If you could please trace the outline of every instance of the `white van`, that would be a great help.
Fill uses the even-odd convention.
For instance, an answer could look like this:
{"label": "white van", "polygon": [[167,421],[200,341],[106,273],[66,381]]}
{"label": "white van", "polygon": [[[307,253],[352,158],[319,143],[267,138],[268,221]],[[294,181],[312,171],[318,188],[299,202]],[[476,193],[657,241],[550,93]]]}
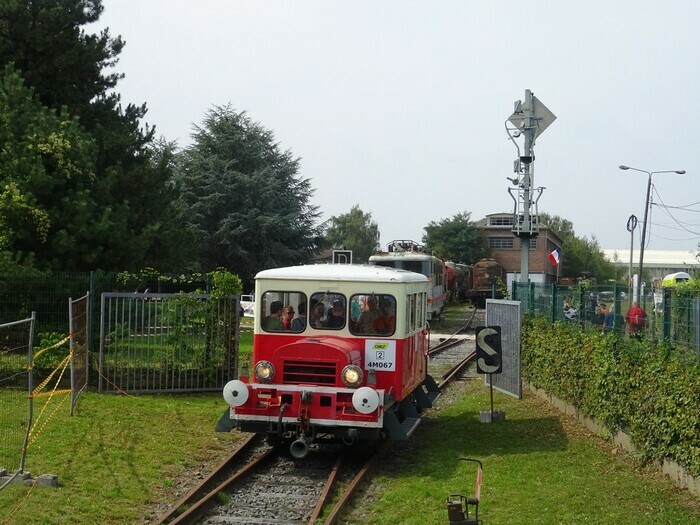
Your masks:
{"label": "white van", "polygon": [[255,299],[254,295],[240,295],[240,305],[243,310],[244,317],[254,317],[255,307]]}

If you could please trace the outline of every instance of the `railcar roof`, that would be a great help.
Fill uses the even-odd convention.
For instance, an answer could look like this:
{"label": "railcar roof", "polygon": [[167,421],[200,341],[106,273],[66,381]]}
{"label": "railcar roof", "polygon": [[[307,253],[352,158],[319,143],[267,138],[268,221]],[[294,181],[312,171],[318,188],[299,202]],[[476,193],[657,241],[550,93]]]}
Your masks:
{"label": "railcar roof", "polygon": [[426,282],[428,278],[424,275],[404,270],[372,265],[324,264],[310,265],[286,267],[266,270],[260,272],[256,275],[255,279],[294,280],[322,281],[326,280],[345,281],[392,282]]}
{"label": "railcar roof", "polygon": [[436,260],[440,259],[430,254],[423,253],[409,252],[394,252],[392,253],[378,254],[372,255],[369,259],[370,262],[375,261],[384,260],[400,260],[417,261]]}

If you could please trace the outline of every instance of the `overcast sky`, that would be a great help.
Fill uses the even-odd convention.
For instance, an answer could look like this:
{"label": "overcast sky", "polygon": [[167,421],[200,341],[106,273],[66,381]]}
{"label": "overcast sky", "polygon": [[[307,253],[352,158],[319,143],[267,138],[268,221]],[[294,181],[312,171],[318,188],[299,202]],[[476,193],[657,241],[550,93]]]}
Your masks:
{"label": "overcast sky", "polygon": [[596,237],[602,248],[629,248],[628,217],[635,213],[641,220],[634,246],[638,249],[647,183],[647,174],[617,169],[621,163],[648,171],[686,169],[687,175],[655,174],[653,202],[667,205],[651,207],[649,249],[695,250],[700,240],[700,167],[697,139],[691,132],[699,120],[700,38],[697,33],[700,1],[590,1],[585,2],[469,0],[457,1],[373,1],[102,0],[105,8],[100,24],[127,41],[116,69],[127,76],[116,87],[124,103],[148,104],[146,120],[159,134],[183,147],[189,145],[193,125],[201,123],[208,109],[229,103],[275,133],[279,145],[301,158],[301,173],[316,188],[311,202],[319,206],[324,219],[348,212],[356,203],[379,224],[382,246],[394,239],[421,240],[426,224],[467,211],[475,221],[491,213],[513,211],[513,202],[507,191],[517,152],[503,128],[516,100],[523,99],[529,88],[558,118],[538,139],[535,146],[534,185],[547,187],[539,200],[539,210],[571,220],[578,236]]}

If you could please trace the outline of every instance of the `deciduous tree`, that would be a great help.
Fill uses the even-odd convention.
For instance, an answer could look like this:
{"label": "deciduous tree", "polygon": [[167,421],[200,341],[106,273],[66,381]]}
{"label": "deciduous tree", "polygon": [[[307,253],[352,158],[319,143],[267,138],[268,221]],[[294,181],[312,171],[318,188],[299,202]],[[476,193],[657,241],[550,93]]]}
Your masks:
{"label": "deciduous tree", "polygon": [[373,221],[371,213],[364,213],[358,205],[354,205],[348,213],[330,217],[326,234],[326,239],[333,248],[352,250],[354,263],[366,263],[375,250],[379,242],[379,229],[377,223]]}
{"label": "deciduous tree", "polygon": [[428,251],[442,258],[471,265],[487,255],[486,239],[470,218],[472,213],[466,212],[456,214],[452,218],[443,219],[437,223],[432,221],[424,228],[425,232],[422,239]]}
{"label": "deciduous tree", "polygon": [[63,255],[63,250],[78,250],[82,247],[65,246],[68,237],[75,239],[82,224],[76,218],[91,207],[90,192],[94,190],[96,148],[93,141],[65,111],[58,113],[42,106],[17,72],[8,66],[0,81],[0,140],[0,179],[3,185],[0,197],[0,230],[1,248],[15,254],[14,259],[21,265],[32,265],[36,258],[44,259]]}
{"label": "deciduous tree", "polygon": [[540,221],[552,229],[562,241],[563,263],[561,277],[577,277],[586,276],[595,277],[599,283],[620,278],[621,269],[606,259],[595,237],[590,239],[586,237],[580,238],[576,236],[572,222],[555,215],[550,215],[546,213],[540,213]]}

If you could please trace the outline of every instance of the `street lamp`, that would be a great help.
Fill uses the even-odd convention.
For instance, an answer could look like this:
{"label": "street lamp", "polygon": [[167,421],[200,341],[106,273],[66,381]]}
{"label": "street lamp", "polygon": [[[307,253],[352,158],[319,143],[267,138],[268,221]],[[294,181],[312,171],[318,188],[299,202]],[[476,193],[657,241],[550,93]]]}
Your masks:
{"label": "street lamp", "polygon": [[639,266],[637,288],[636,293],[637,301],[641,302],[641,286],[644,254],[648,213],[650,205],[650,193],[651,189],[652,175],[664,173],[675,173],[681,175],[686,174],[685,170],[674,170],[652,171],[652,172],[620,164],[619,169],[624,170],[632,170],[648,174],[648,180],[646,196],[641,240]]}

